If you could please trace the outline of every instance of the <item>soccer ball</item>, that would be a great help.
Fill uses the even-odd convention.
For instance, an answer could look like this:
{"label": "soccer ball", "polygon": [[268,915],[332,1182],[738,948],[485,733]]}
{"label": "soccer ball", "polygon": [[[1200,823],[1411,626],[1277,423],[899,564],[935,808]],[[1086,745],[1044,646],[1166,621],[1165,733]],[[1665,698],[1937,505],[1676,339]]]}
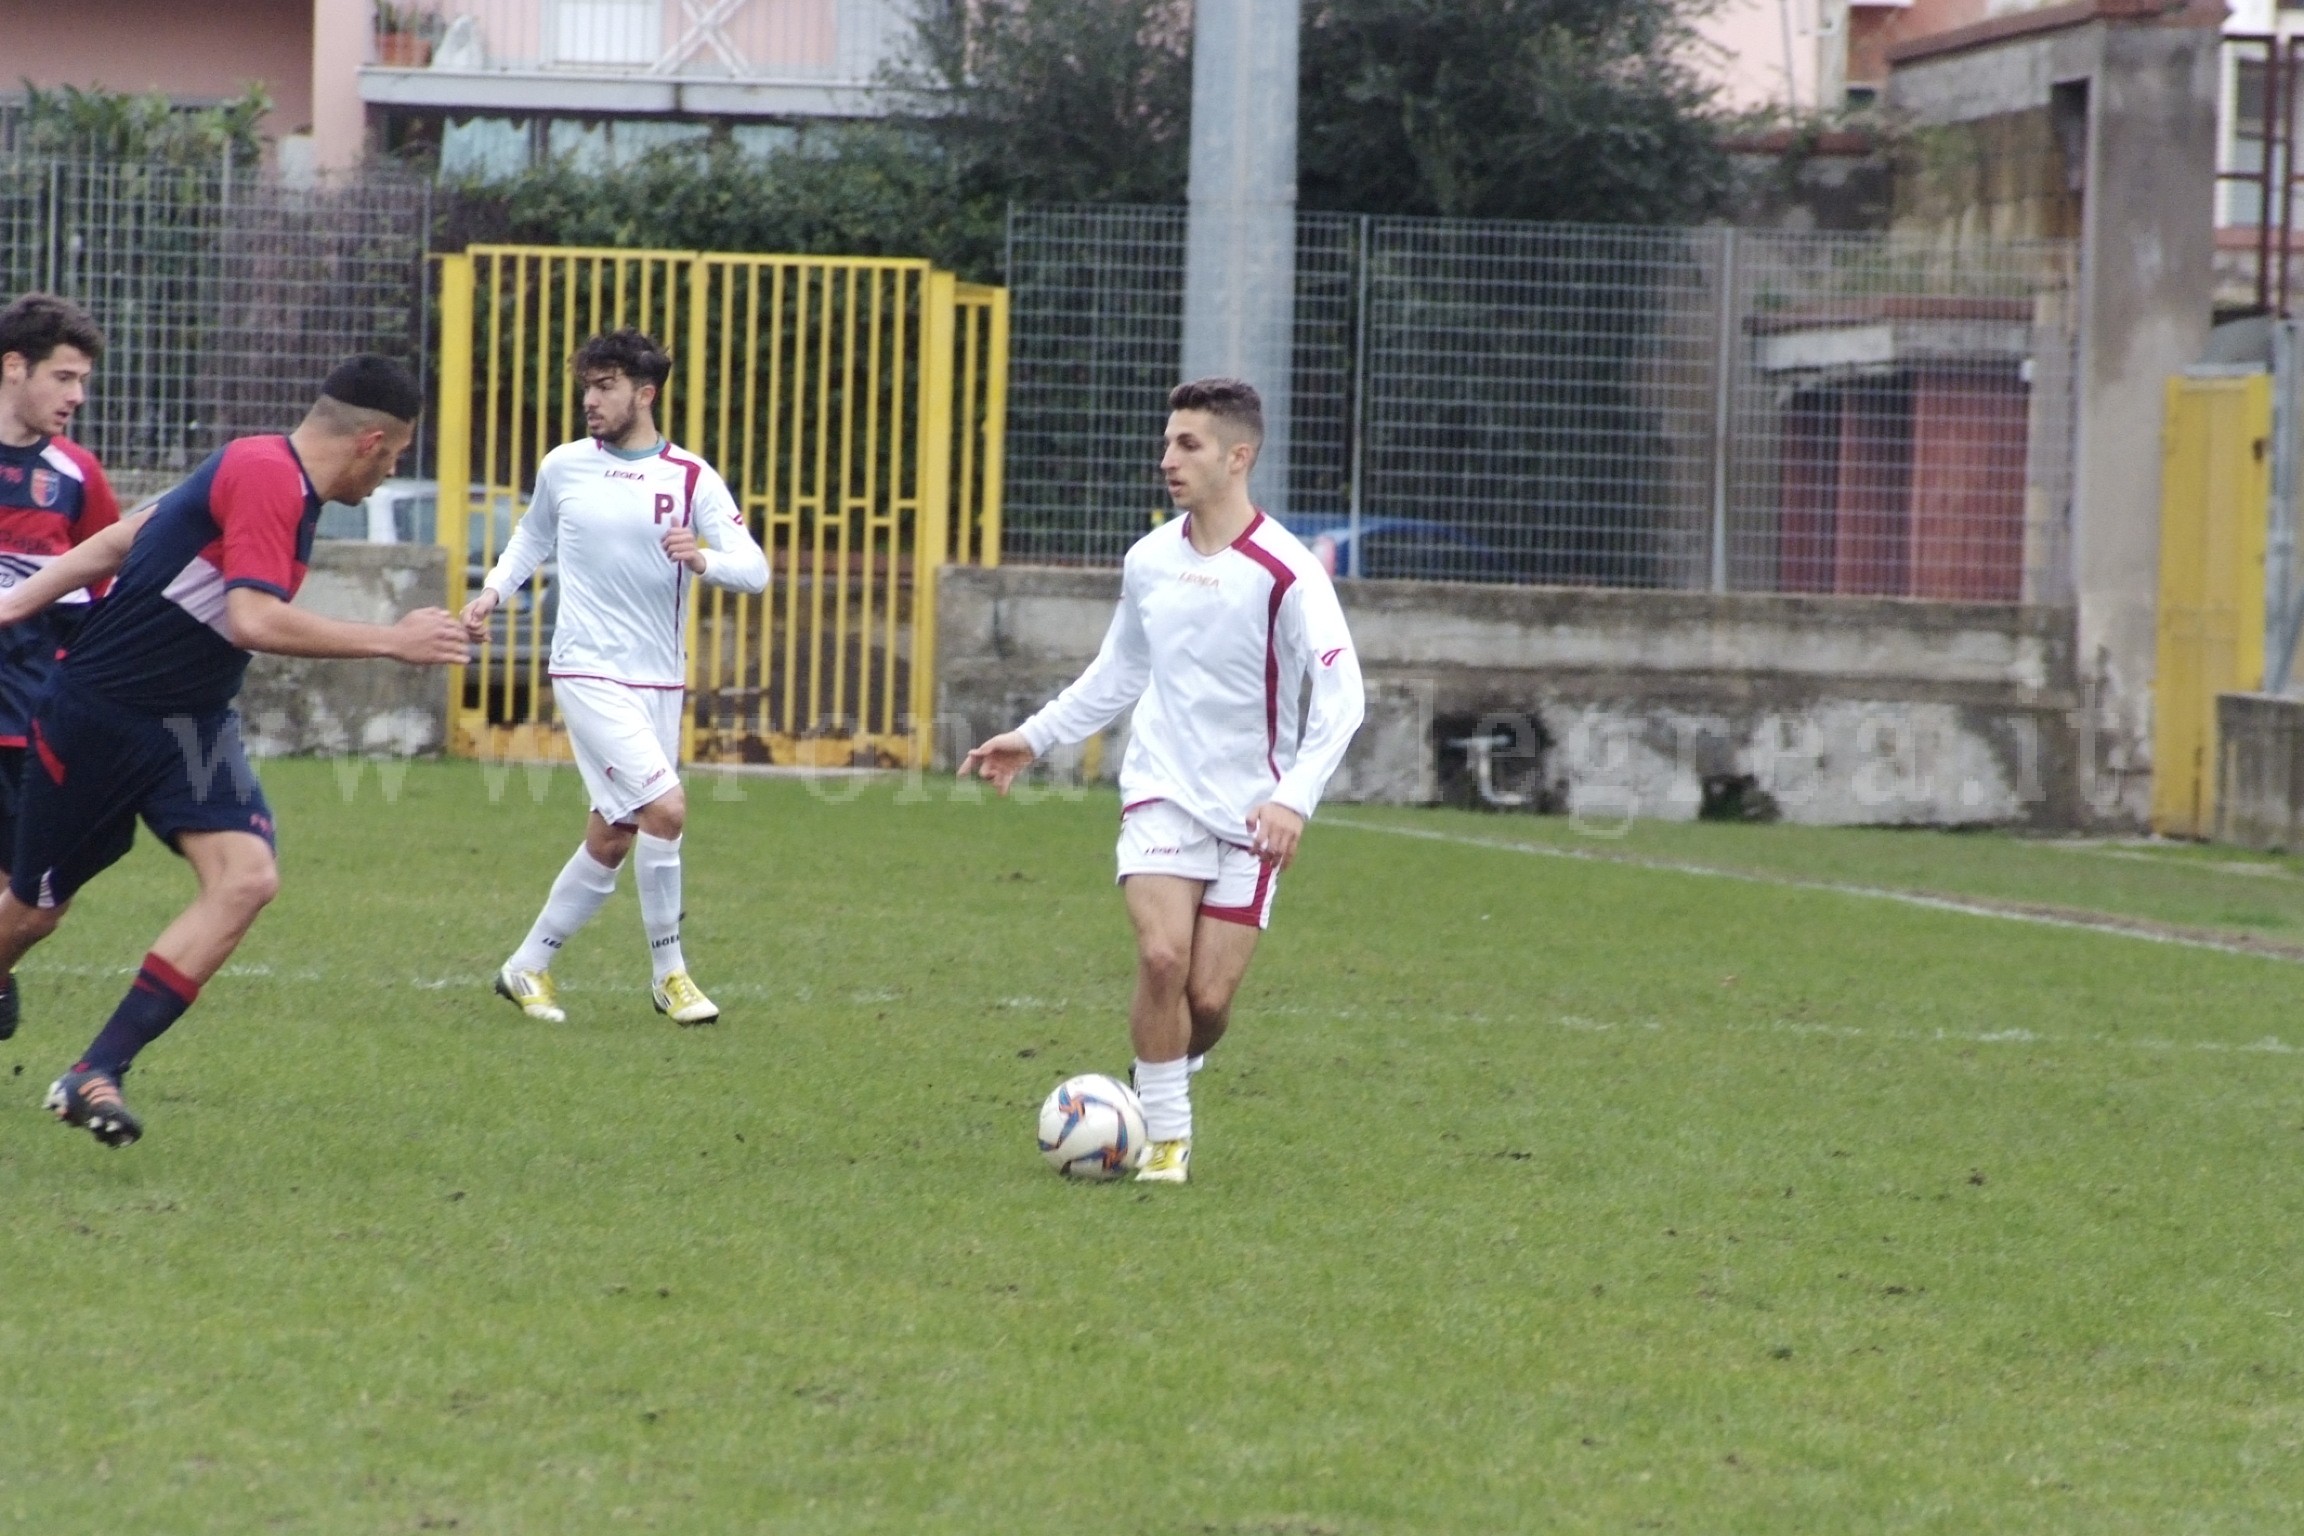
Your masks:
{"label": "soccer ball", "polygon": [[1065,1081],[1052,1091],[1040,1110],[1038,1141],[1040,1151],[1051,1166],[1066,1177],[1098,1181],[1119,1178],[1135,1167],[1148,1140],[1141,1103],[1131,1087],[1103,1074],[1082,1074]]}

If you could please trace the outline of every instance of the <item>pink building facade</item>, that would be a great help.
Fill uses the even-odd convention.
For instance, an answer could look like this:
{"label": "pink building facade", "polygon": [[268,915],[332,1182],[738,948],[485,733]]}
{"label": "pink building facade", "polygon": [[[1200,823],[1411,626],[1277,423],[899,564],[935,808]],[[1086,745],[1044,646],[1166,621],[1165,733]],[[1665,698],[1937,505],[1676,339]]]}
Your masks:
{"label": "pink building facade", "polygon": [[0,0],[0,38],[7,39],[7,74],[44,88],[68,85],[163,93],[186,106],[219,102],[261,83],[275,104],[264,131],[279,143],[283,166],[335,171],[355,165],[399,123],[534,125],[548,119],[612,122],[790,121],[869,115],[880,110],[882,65],[909,32],[903,0],[337,0],[236,0],[230,5],[189,6],[157,0],[81,0],[67,8],[28,0]]}

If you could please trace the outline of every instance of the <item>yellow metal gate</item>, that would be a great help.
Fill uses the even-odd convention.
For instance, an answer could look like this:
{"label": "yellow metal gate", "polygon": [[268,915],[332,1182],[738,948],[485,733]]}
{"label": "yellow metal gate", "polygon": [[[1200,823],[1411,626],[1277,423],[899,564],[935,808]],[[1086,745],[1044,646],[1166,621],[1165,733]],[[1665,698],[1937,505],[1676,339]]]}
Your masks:
{"label": "yellow metal gate", "polygon": [[[449,551],[451,598],[460,606],[502,549],[546,451],[582,434],[580,395],[568,358],[587,336],[626,325],[648,330],[676,357],[657,411],[659,428],[720,471],[771,561],[771,588],[759,598],[700,586],[691,613],[687,760],[829,766],[922,764],[931,750],[935,571],[941,563],[998,564],[1008,322],[1006,290],[963,283],[919,260],[477,246],[442,261],[439,436],[440,538]],[[452,749],[471,756],[545,758],[566,756],[546,670],[554,610],[550,566],[505,611],[489,641],[452,682]]]}
{"label": "yellow metal gate", "polygon": [[2267,374],[2178,377],[2167,382],[2154,717],[2152,826],[2164,836],[2207,837],[2215,821],[2217,694],[2260,688],[2264,669],[2265,557],[2270,480],[2271,384]]}

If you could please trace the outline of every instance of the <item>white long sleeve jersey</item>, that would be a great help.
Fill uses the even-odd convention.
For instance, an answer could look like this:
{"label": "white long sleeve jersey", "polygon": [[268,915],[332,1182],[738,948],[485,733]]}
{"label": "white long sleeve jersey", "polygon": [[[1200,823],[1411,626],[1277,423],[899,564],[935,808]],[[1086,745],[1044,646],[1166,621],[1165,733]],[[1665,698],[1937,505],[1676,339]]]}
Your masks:
{"label": "white long sleeve jersey", "polygon": [[1315,557],[1280,525],[1259,513],[1237,540],[1210,557],[1198,553],[1187,536],[1189,517],[1162,526],[1133,545],[1125,560],[1121,601],[1096,659],[1076,682],[1020,728],[1036,753],[1093,735],[1134,702],[1136,709],[1121,769],[1123,805],[1169,800],[1224,840],[1248,842],[1247,814],[1270,801],[1311,817],[1365,712],[1361,672],[1333,585]]}
{"label": "white long sleeve jersey", "polygon": [[[725,483],[706,462],[668,442],[644,457],[628,458],[589,438],[552,449],[539,467],[532,500],[484,584],[507,599],[548,559],[556,560],[557,597],[550,661],[551,675],[607,680],[645,688],[683,688],[686,680],[685,636],[687,592],[692,579],[755,594],[765,589],[769,574],[766,557],[750,535]],[[701,579],[666,556],[661,543],[666,530],[677,525],[693,528],[707,563]]]}

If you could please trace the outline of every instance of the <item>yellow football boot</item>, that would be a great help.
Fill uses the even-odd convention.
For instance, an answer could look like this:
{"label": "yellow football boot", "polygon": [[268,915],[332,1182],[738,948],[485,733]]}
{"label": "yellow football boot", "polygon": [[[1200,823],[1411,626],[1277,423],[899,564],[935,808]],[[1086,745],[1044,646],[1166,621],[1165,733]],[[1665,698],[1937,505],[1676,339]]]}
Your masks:
{"label": "yellow football boot", "polygon": [[653,1002],[657,1011],[667,1015],[676,1023],[684,1026],[711,1023],[718,1019],[720,1010],[700,989],[683,969],[668,973],[653,989]]}
{"label": "yellow football boot", "polygon": [[548,1023],[564,1023],[567,1016],[557,1004],[555,986],[547,971],[520,970],[507,963],[499,972],[494,985],[496,993],[514,1003],[529,1018]]}
{"label": "yellow football boot", "polygon": [[1188,1138],[1151,1142],[1135,1177],[1136,1181],[1179,1184],[1187,1183],[1192,1141]]}

